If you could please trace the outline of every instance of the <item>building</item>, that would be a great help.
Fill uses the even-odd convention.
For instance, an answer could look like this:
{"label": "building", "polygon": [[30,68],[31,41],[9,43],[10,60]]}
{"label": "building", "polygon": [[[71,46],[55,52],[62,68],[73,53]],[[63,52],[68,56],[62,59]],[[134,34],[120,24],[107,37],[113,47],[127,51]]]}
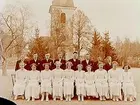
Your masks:
{"label": "building", "polygon": [[73,0],[53,0],[52,3],[52,5],[50,7],[49,12],[51,16],[51,33],[49,34],[54,35],[58,35],[62,33],[66,35],[65,50],[65,55],[66,59],[70,59],[72,56],[73,50],[74,52],[73,43],[73,36],[69,29],[68,28],[68,23],[71,18],[73,14],[76,9],[76,6],[75,8]]}

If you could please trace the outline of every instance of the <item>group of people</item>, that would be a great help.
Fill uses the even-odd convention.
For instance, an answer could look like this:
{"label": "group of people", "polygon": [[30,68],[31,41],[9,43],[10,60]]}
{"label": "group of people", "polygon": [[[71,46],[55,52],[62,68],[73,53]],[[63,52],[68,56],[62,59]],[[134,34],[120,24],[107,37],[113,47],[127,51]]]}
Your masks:
{"label": "group of people", "polygon": [[57,100],[58,99],[62,100],[65,98],[66,101],[71,101],[74,96],[78,96],[78,100],[83,102],[85,97],[93,97],[98,98],[103,101],[104,100],[111,99],[114,101],[124,100],[125,101],[132,101],[136,100],[136,92],[135,85],[134,85],[132,73],[129,71],[130,67],[129,65],[124,65],[123,68],[124,69],[118,68],[118,64],[116,61],[110,62],[112,60],[108,59],[107,61],[109,61],[105,63],[99,59],[98,60],[97,62],[93,62],[90,58],[89,54],[86,54],[85,60],[81,61],[77,59],[77,52],[73,52],[73,58],[67,61],[63,59],[62,58],[62,54],[59,54],[59,59],[54,60],[54,61],[50,59],[50,55],[48,54],[45,55],[45,60],[40,61],[37,59],[39,55],[35,54],[33,56],[33,60],[31,60],[27,63],[24,59],[17,61],[16,68],[16,81],[13,90],[13,92],[16,100],[20,94],[24,100],[24,96],[29,102],[32,98],[32,101],[39,98],[41,93],[41,101],[45,101],[43,100],[49,101],[49,95],[52,95],[53,100]]}

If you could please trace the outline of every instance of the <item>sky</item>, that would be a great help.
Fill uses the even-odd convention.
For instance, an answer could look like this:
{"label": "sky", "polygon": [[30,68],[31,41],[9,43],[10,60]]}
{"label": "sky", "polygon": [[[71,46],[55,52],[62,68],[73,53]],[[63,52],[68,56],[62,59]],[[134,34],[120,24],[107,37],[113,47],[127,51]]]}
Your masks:
{"label": "sky", "polygon": [[[140,0],[73,0],[76,7],[81,10],[88,16],[91,21],[93,26],[102,34],[106,31],[109,31],[111,36],[111,40],[115,40],[118,35],[121,39],[125,39],[123,38],[128,37],[132,40],[140,40]],[[33,13],[32,20],[35,21],[40,29],[40,34],[43,35],[47,35],[49,32],[50,16],[49,12],[49,8],[52,2],[52,0],[0,0],[0,10],[2,10],[3,4],[13,4],[18,1],[22,2],[24,4],[28,5],[31,10]],[[2,2],[5,1],[5,3]]]}

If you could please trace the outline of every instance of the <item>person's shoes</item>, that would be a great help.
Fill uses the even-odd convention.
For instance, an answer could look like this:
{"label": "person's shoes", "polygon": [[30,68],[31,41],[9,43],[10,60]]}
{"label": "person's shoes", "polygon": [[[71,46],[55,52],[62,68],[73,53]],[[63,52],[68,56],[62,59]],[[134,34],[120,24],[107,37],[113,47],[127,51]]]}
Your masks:
{"label": "person's shoes", "polygon": [[34,97],[33,99],[32,97],[32,101],[35,101]]}
{"label": "person's shoes", "polygon": [[27,101],[30,101],[30,98],[28,98]]}
{"label": "person's shoes", "polygon": [[127,98],[125,98],[124,101],[127,101]]}
{"label": "person's shoes", "polygon": [[23,95],[22,98],[23,101],[25,99]]}
{"label": "person's shoes", "polygon": [[16,97],[15,95],[14,100],[17,100],[17,96]]}
{"label": "person's shoes", "polygon": [[130,98],[130,102],[134,101],[132,100],[134,99]]}
{"label": "person's shoes", "polygon": [[44,101],[44,98],[41,98],[41,101]]}

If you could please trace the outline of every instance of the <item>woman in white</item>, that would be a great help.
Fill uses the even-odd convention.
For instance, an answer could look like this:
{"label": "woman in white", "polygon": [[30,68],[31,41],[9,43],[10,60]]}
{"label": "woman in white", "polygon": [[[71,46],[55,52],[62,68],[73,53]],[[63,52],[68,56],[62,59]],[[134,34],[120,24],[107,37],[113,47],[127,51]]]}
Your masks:
{"label": "woman in white", "polygon": [[119,101],[119,99],[122,100],[121,89],[122,75],[122,74],[118,68],[117,70],[117,65],[119,64],[115,61],[113,61],[112,64],[113,64],[113,68],[108,71],[108,78],[110,93],[110,98],[114,101]]}
{"label": "woman in white", "polygon": [[123,87],[122,87],[124,95],[124,101],[130,100],[128,101],[134,101],[136,98],[136,88],[135,88],[132,74],[129,70],[130,68],[130,66],[126,65],[122,68],[124,69],[123,76]]}
{"label": "woman in white", "polygon": [[55,63],[56,67],[52,72],[52,77],[53,75],[52,79],[53,89],[53,98],[54,102],[58,97],[60,100],[63,100],[63,71],[64,73],[63,69],[60,68],[61,64],[59,61],[56,61]]}
{"label": "woman in white", "polygon": [[105,63],[101,62],[97,65],[99,65],[99,70],[98,68],[95,72],[95,83],[98,95],[99,95],[100,99],[101,100],[105,100],[109,98],[108,91],[108,84],[107,79],[108,81],[108,76],[107,71],[103,69],[104,64]]}
{"label": "woman in white", "polygon": [[33,70],[29,71],[28,72],[28,82],[25,93],[25,98],[26,96],[27,101],[31,101],[30,100],[31,97],[33,102],[36,98],[39,98],[40,88],[39,81],[40,83],[40,73],[37,69],[36,71],[36,65],[34,62],[31,66],[31,69]]}
{"label": "woman in white", "polygon": [[50,63],[44,63],[43,65],[45,69],[42,71],[41,72],[41,92],[42,96],[41,101],[43,101],[46,93],[46,101],[49,101],[49,97],[48,99],[49,94],[53,93],[52,92],[52,86],[51,82],[52,78],[52,74],[49,68]]}
{"label": "woman in white", "polygon": [[92,67],[93,66],[89,65],[85,68],[87,68],[87,72],[85,72],[85,84],[86,96],[91,97],[89,96],[96,97],[97,97],[97,91],[96,93],[95,83],[94,72],[91,72]]}
{"label": "woman in white", "polygon": [[79,69],[76,71],[75,72],[75,79],[76,89],[76,93],[78,97],[78,101],[84,101],[85,91],[84,77],[84,73],[85,73],[82,69],[83,65],[82,67],[82,64],[78,64],[77,68]]}
{"label": "woman in white", "polygon": [[26,75],[27,72],[24,68],[25,65],[24,62],[21,62],[20,64],[20,68],[17,72],[16,70],[16,81],[14,86],[13,91],[15,98],[14,97],[15,101],[17,99],[19,95],[22,95],[22,99],[24,99],[24,94],[27,80]]}
{"label": "woman in white", "polygon": [[64,72],[64,96],[66,99],[66,101],[71,101],[71,99],[74,95],[74,71],[71,69],[72,63],[68,61],[66,64],[66,70]]}

